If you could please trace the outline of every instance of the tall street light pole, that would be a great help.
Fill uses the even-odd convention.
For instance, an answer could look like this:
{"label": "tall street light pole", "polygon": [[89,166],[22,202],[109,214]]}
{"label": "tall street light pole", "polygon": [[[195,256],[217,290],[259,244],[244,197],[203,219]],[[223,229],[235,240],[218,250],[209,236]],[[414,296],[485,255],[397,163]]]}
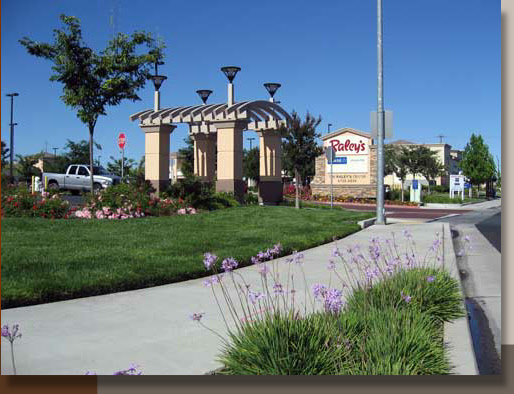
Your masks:
{"label": "tall street light pole", "polygon": [[385,224],[384,205],[384,116],[383,93],[383,57],[382,32],[383,28],[382,19],[382,0],[377,0],[377,63],[378,68],[377,73],[377,93],[378,97],[377,102],[377,168],[377,202],[376,213],[377,217],[376,224]]}
{"label": "tall street light pole", "polygon": [[14,134],[14,126],[18,124],[17,123],[13,123],[13,101],[14,97],[20,95],[17,93],[8,93],[10,94],[6,94],[6,96],[10,97],[11,110],[10,123],[10,167],[9,171],[10,181],[12,184],[13,180],[13,164]]}

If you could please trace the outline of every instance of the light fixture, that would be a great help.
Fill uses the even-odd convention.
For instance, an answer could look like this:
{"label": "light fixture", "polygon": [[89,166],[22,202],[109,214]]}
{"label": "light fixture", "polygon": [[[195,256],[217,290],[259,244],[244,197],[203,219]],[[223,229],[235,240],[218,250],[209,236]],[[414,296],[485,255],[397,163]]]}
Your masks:
{"label": "light fixture", "polygon": [[205,105],[208,99],[208,98],[213,91],[211,90],[203,89],[205,90],[197,90],[196,92],[200,97],[202,100],[204,105]]}
{"label": "light fixture", "polygon": [[221,70],[226,76],[231,84],[236,75],[241,69],[240,67],[232,66],[228,66],[226,67],[222,67]]}
{"label": "light fixture", "polygon": [[166,81],[167,77],[162,75],[158,75],[158,65],[162,65],[165,63],[163,62],[156,61],[155,64],[155,75],[151,76],[151,78],[154,84],[155,90],[158,91],[165,79]]}
{"label": "light fixture", "polygon": [[264,83],[264,86],[267,90],[271,97],[272,100],[276,92],[281,86],[281,84],[277,83]]}

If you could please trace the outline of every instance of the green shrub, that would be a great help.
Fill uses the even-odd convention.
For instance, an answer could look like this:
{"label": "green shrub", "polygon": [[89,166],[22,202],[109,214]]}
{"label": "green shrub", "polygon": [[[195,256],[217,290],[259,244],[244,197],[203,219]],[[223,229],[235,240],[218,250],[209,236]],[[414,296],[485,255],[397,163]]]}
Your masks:
{"label": "green shrub", "polygon": [[[390,277],[379,282],[369,289],[355,289],[347,301],[350,309],[364,312],[370,308],[392,307],[400,309],[409,308],[415,308],[429,315],[432,320],[439,322],[447,322],[460,317],[464,315],[461,298],[459,283],[446,272],[439,269],[427,268],[416,268],[408,270],[402,270]],[[407,303],[402,298],[402,294],[410,296],[411,300]]]}
{"label": "green shrub", "polygon": [[424,195],[422,199],[423,199],[423,202],[428,203],[433,203],[456,204],[460,204],[464,201],[462,199],[458,197],[452,198],[451,199],[449,195],[435,195],[429,194],[431,195]]}
{"label": "green shrub", "polygon": [[441,327],[426,314],[421,312],[416,308],[397,308],[383,305],[367,309],[366,311],[359,310],[350,312],[358,315],[361,320],[362,333],[360,342],[352,345],[353,363],[346,363],[354,367],[347,370],[341,369],[342,374],[375,375],[439,375],[448,374],[450,366],[444,350]]}
{"label": "green shrub", "polygon": [[240,206],[239,202],[236,199],[233,193],[225,192],[217,192],[213,194],[212,200],[209,204],[209,209],[213,210],[214,209],[225,208],[236,207]]}
{"label": "green shrub", "polygon": [[246,193],[243,198],[243,201],[245,205],[257,205],[259,204],[258,197],[256,194],[252,193],[248,192],[250,193]]}
{"label": "green shrub", "polygon": [[203,182],[198,177],[190,176],[173,183],[165,192],[164,195],[169,197],[184,200],[189,205],[195,208],[208,209],[213,201],[214,193],[214,186],[212,182]]}
{"label": "green shrub", "polygon": [[431,192],[442,193],[449,193],[449,186],[445,185],[434,185],[430,187]]}
{"label": "green shrub", "polygon": [[331,318],[324,314],[316,313],[303,318],[296,315],[289,315],[275,314],[249,323],[243,326],[242,331],[230,334],[230,344],[226,344],[220,359],[225,367],[221,373],[233,375],[318,375],[337,374],[340,370],[350,368],[346,365],[350,352],[346,343],[356,340],[347,337],[354,332],[341,330],[335,318]]}
{"label": "green shrub", "polygon": [[[401,200],[401,189],[390,189],[386,194],[386,200],[394,200],[398,201]],[[403,194],[406,195],[406,193]]]}

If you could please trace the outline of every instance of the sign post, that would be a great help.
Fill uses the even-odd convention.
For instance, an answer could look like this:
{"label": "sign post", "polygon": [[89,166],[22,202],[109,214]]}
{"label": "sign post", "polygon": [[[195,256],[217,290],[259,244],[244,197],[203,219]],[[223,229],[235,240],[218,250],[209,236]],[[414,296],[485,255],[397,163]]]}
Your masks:
{"label": "sign post", "polygon": [[118,137],[118,145],[122,152],[121,169],[121,177],[123,180],[124,174],[124,149],[126,141],[126,137],[124,133],[120,133]]}
{"label": "sign post", "polygon": [[330,164],[330,182],[331,186],[330,203],[331,208],[333,208],[333,165],[335,157],[335,150],[333,146],[330,146],[325,149],[325,153],[328,161]]}

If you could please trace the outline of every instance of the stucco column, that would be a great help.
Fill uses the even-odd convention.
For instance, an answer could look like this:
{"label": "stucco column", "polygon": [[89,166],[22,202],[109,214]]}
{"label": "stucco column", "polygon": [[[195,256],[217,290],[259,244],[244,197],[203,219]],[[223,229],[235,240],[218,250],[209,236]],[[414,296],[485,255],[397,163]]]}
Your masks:
{"label": "stucco column", "polygon": [[199,177],[203,181],[212,181],[215,179],[216,149],[216,134],[194,133],[196,134],[190,134],[194,142],[194,174]]}
{"label": "stucco column", "polygon": [[244,193],[244,184],[242,180],[243,139],[242,134],[243,129],[246,125],[246,122],[234,121],[223,121],[215,124],[217,131],[217,172],[216,191],[233,192],[237,198],[241,199]]}
{"label": "stucco column", "polygon": [[279,133],[275,130],[266,130],[258,132],[260,143],[260,159],[259,194],[259,201],[264,204],[273,205],[279,203],[282,199],[283,195],[282,174],[282,167],[281,158],[282,154],[281,137]]}
{"label": "stucco column", "polygon": [[148,180],[156,190],[156,195],[166,189],[170,183],[169,171],[170,151],[170,134],[177,126],[166,124],[155,126],[140,126],[145,134],[145,180]]}

